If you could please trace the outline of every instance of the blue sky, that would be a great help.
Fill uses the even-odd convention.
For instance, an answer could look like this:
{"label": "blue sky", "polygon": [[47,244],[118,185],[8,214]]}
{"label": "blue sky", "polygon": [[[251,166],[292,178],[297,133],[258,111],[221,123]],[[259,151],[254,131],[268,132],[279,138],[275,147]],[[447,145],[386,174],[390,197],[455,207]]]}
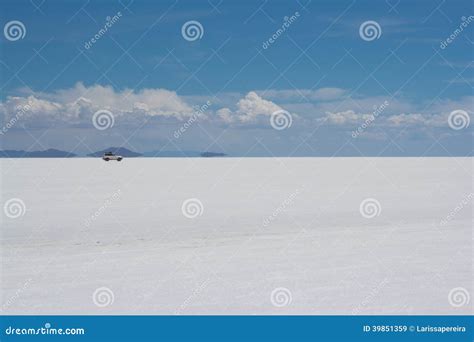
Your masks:
{"label": "blue sky", "polygon": [[[122,146],[139,151],[162,150],[212,150],[236,156],[451,155],[472,155],[472,127],[469,123],[473,106],[473,3],[468,1],[265,1],[2,1],[0,15],[4,29],[14,20],[24,25],[24,37],[15,40],[5,32],[0,39],[1,100],[0,115],[4,123],[0,138],[3,149],[30,149],[58,148],[84,153],[112,146]],[[191,21],[200,24],[198,39],[183,37],[182,26]],[[93,120],[105,112],[114,123],[98,129]],[[367,36],[359,30],[365,23],[376,30],[375,36]],[[273,127],[279,115],[286,119],[285,127]],[[454,118],[461,121],[461,127],[452,128]],[[107,19],[115,17],[104,32]]]}

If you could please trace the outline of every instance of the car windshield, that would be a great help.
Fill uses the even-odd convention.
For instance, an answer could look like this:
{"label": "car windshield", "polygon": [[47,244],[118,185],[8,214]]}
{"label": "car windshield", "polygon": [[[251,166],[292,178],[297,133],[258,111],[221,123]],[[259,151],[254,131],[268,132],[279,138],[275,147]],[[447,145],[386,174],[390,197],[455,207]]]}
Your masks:
{"label": "car windshield", "polygon": [[111,152],[106,152],[105,155],[108,156],[113,156],[113,153]]}

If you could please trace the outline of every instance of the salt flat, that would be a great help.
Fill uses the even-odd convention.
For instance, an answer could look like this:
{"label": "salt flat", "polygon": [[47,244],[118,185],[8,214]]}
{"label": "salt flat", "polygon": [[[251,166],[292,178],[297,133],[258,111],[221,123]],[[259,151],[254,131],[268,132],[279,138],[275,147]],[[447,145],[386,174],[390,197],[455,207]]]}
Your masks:
{"label": "salt flat", "polygon": [[[1,301],[3,313],[15,314],[472,314],[473,275],[472,259],[472,158],[275,158],[167,159],[128,158],[120,162],[105,162],[99,159],[0,159],[2,206],[12,198],[20,199],[20,212],[6,206],[1,215]],[[193,198],[189,207],[183,208],[183,202]]]}

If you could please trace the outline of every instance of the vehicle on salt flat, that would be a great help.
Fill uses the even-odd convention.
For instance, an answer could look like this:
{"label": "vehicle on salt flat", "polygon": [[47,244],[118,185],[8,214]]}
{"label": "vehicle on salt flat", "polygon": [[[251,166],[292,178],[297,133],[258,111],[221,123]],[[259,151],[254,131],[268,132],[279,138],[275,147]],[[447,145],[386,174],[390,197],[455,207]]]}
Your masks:
{"label": "vehicle on salt flat", "polygon": [[123,157],[119,155],[116,155],[112,152],[105,152],[103,156],[102,157],[103,160],[107,161],[112,160],[120,161],[124,158]]}

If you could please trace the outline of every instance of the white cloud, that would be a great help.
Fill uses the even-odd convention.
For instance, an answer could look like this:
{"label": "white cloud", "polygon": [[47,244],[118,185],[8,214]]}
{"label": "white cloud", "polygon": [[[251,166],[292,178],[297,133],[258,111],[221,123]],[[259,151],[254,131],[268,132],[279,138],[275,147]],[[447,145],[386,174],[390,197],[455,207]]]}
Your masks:
{"label": "white cloud", "polygon": [[[79,125],[90,124],[93,115],[96,111],[105,109],[113,113],[115,120],[130,123],[142,124],[144,118],[173,119],[180,121],[186,120],[196,112],[195,106],[189,103],[175,92],[164,89],[143,89],[139,91],[128,89],[117,91],[108,86],[95,85],[87,87],[78,82],[74,87],[55,91],[50,93],[22,91],[24,96],[9,96],[4,102],[0,102],[0,112],[6,121],[15,115],[18,107],[29,105],[28,110],[22,115],[23,123],[28,125],[41,127],[53,124],[72,125]],[[281,110],[280,106],[271,101],[263,99],[255,92],[250,92],[238,100],[234,108],[225,107],[212,112],[210,108],[206,113],[199,113],[199,119],[239,126],[254,125],[263,119],[267,120],[273,112]],[[187,100],[193,100],[188,95]]]}
{"label": "white cloud", "polygon": [[396,126],[405,125],[410,125],[417,124],[421,125],[426,124],[427,120],[423,115],[415,113],[416,114],[407,114],[403,113],[398,115],[393,115],[387,118],[387,121],[392,124]]}
{"label": "white cloud", "polygon": [[143,89],[137,92],[130,89],[115,91],[112,87],[97,85],[87,87],[78,82],[74,87],[57,91],[50,93],[34,92],[25,97],[9,97],[0,105],[7,114],[15,110],[16,106],[32,102],[28,115],[29,118],[38,117],[73,123],[89,117],[96,111],[102,109],[109,110],[119,117],[139,115],[173,117],[181,120],[193,114],[193,108],[182,99],[175,92],[163,89]]}
{"label": "white cloud", "polygon": [[259,118],[270,117],[273,113],[282,109],[281,107],[270,101],[264,99],[255,92],[249,92],[246,96],[238,101],[234,111],[228,108],[223,108],[217,111],[217,116],[226,123],[254,124],[257,123]]}
{"label": "white cloud", "polygon": [[337,112],[326,112],[326,115],[322,118],[317,119],[317,121],[324,122],[329,125],[342,126],[352,126],[361,124],[369,121],[374,123],[372,124],[381,127],[405,127],[409,126],[418,127],[443,127],[447,128],[447,119],[450,112],[434,114],[405,113],[390,115],[379,114],[374,116],[374,113],[357,113],[351,109],[347,111]]}
{"label": "white cloud", "polygon": [[[474,97],[470,96],[454,100],[446,99],[439,99],[435,102],[415,105],[409,101],[378,96],[371,97],[358,95],[350,98],[345,90],[338,88],[322,88],[315,90],[302,90],[313,100],[292,102],[299,92],[295,90],[268,90],[265,97],[257,91],[252,91],[239,98],[237,93],[222,94],[218,99],[212,99],[213,106],[199,115],[199,120],[212,124],[222,124],[241,127],[254,127],[258,125],[269,128],[268,121],[273,112],[284,110],[291,112],[293,121],[298,120],[305,123],[305,128],[316,124],[339,126],[350,130],[371,118],[374,114],[374,110],[386,102],[390,103],[372,120],[374,126],[395,128],[400,126],[425,127],[447,127],[447,119],[451,111],[459,109],[467,110],[473,106]],[[6,122],[17,115],[19,109],[28,105],[28,110],[21,112],[21,125],[40,127],[55,125],[90,127],[92,116],[98,110],[105,109],[113,112],[117,125],[121,122],[132,125],[140,125],[147,119],[174,121],[186,121],[196,112],[195,105],[202,105],[208,99],[201,96],[179,96],[176,92],[164,89],[144,89],[137,91],[126,89],[118,91],[111,87],[98,85],[86,86],[78,82],[74,87],[48,93],[19,90],[20,96],[10,96],[0,103],[0,117]]]}
{"label": "white cloud", "polygon": [[341,112],[336,113],[328,112],[326,114],[326,118],[328,122],[337,125],[349,123],[355,123],[360,119],[360,115],[356,114],[353,110],[350,110]]}

